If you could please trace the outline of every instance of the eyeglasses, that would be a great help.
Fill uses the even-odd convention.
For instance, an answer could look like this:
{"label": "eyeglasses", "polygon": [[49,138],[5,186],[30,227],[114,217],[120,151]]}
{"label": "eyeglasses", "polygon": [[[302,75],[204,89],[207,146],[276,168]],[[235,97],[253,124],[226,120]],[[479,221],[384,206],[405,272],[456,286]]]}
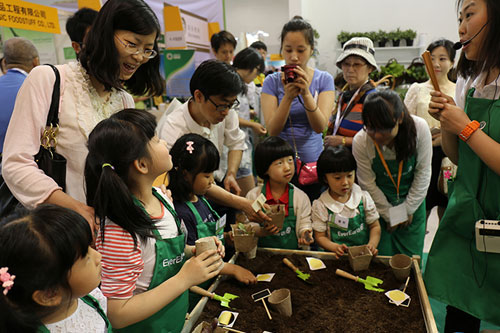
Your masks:
{"label": "eyeglasses", "polygon": [[136,44],[132,43],[126,43],[121,40],[118,36],[115,35],[115,37],[124,47],[126,52],[132,55],[137,55],[141,53],[146,58],[150,59],[154,58],[157,54],[157,51],[156,51],[152,49],[143,49],[139,48]]}
{"label": "eyeglasses", "polygon": [[367,63],[363,63],[359,62],[360,63],[355,63],[351,64],[347,63],[345,61],[341,63],[341,67],[343,70],[348,68],[351,67],[355,70],[358,70],[366,65],[367,65]]}
{"label": "eyeglasses", "polygon": [[226,111],[224,110],[230,109],[234,107],[236,107],[240,105],[240,103],[237,99],[231,104],[217,104],[208,97],[208,100],[216,107],[216,111],[221,112]]}

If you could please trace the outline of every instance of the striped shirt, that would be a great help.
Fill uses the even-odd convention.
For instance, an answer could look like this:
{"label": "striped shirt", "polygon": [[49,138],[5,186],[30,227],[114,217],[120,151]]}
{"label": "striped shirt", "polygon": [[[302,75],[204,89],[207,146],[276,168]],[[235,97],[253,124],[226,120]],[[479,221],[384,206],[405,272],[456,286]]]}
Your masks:
{"label": "striped shirt", "polygon": [[[104,295],[109,298],[122,299],[127,299],[135,295],[146,291],[149,286],[153,275],[156,258],[155,245],[156,241],[153,237],[143,241],[137,236],[137,247],[134,249],[134,242],[132,236],[120,226],[108,219],[104,228],[104,244],[99,236],[96,241],[96,248],[101,253],[102,273],[101,289]],[[177,226],[174,218],[168,210],[162,205],[162,214],[158,217],[150,217],[157,222],[154,222],[162,238],[166,239],[178,236]],[[171,201],[159,190],[158,191],[173,208]]]}

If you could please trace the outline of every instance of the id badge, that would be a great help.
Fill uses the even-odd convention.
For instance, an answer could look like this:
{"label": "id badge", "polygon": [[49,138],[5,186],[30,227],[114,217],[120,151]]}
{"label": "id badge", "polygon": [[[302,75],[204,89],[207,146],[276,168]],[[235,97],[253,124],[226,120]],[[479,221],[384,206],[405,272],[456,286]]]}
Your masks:
{"label": "id badge", "polygon": [[330,225],[339,229],[343,230],[347,230],[349,225],[349,218],[341,216],[340,214],[334,214],[336,215],[331,214],[330,216],[330,220],[331,222],[333,219],[333,226],[330,221],[330,223]]}
{"label": "id badge", "polygon": [[389,210],[390,221],[390,226],[393,227],[397,225],[407,221],[408,217],[405,204],[403,203],[396,206],[391,207]]}
{"label": "id badge", "polygon": [[223,231],[226,224],[226,215],[223,215],[216,223],[216,236],[220,239],[221,239],[225,236],[223,236]]}

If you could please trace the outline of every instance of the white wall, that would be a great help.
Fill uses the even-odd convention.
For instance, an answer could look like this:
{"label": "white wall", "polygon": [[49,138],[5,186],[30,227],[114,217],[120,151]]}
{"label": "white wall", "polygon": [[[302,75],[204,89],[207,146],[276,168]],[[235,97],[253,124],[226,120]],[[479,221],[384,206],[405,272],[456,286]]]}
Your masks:
{"label": "white wall", "polygon": [[[336,36],[342,30],[363,32],[381,29],[386,31],[398,28],[416,30],[418,34],[416,45],[424,48],[433,40],[444,37],[454,41],[458,40],[455,1],[450,0],[313,0],[225,0],[226,10],[227,29],[237,36],[243,31],[251,32],[260,29],[271,34],[265,41],[268,45],[272,45],[271,53],[279,53],[279,35],[283,24],[294,15],[302,15],[321,34],[318,43],[319,54],[317,65],[320,69],[326,69],[334,75],[337,71],[335,64],[339,47]],[[420,50],[414,50],[417,55]]]}

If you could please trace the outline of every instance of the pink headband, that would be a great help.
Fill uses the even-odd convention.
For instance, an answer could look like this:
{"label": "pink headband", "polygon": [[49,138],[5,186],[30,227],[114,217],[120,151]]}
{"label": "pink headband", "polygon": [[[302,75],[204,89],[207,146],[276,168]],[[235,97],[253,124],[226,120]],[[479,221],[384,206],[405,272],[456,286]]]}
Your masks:
{"label": "pink headband", "polygon": [[14,284],[14,280],[16,276],[8,273],[8,269],[7,267],[4,267],[0,268],[0,281],[2,282],[2,286],[4,289],[2,294],[7,295],[8,291],[11,289]]}

